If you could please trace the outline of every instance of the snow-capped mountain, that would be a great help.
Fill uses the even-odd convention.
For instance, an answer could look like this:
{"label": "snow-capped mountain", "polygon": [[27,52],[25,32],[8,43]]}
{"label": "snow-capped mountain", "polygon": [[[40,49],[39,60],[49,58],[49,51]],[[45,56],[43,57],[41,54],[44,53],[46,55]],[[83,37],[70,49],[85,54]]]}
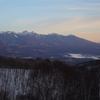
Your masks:
{"label": "snow-capped mountain", "polygon": [[5,31],[7,32],[0,32],[0,55],[10,56],[15,57],[30,57],[34,58],[38,57],[47,58],[59,58],[61,59],[66,57],[63,55],[66,55],[70,53],[78,54],[82,54],[99,55],[100,53],[100,44],[98,43],[96,43],[80,38],[73,35],[64,36],[56,33],[54,33],[46,35],[38,34],[34,32],[23,31],[23,32],[18,33],[10,31]]}

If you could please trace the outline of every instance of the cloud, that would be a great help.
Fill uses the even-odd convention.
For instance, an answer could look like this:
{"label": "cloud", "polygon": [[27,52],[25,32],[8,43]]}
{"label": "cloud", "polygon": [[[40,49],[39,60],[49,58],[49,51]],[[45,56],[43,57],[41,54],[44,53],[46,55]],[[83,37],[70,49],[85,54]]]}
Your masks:
{"label": "cloud", "polygon": [[68,8],[66,9],[73,10],[83,9],[87,9],[85,8],[83,8],[79,7],[81,8]]}
{"label": "cloud", "polygon": [[72,10],[95,10],[100,11],[100,9],[93,7],[78,7],[74,8],[67,8],[65,9]]}
{"label": "cloud", "polygon": [[91,6],[100,6],[100,3],[83,3],[83,4]]}
{"label": "cloud", "polygon": [[[33,29],[32,28],[37,26],[37,28],[39,24],[42,23],[48,19],[49,18],[44,17],[46,18],[40,18],[36,17],[38,18],[20,18],[13,21],[7,23],[6,26],[8,27],[5,27],[7,31],[8,28],[8,30],[12,30],[13,29],[15,31],[20,32],[18,31],[28,30],[29,32],[29,28],[31,28],[33,32]],[[0,28],[3,29],[3,28],[4,27]]]}
{"label": "cloud", "polygon": [[[86,38],[87,39],[95,41],[99,41],[100,43],[100,38],[99,40],[100,34],[100,16],[90,16],[92,17],[87,17],[73,18],[65,20],[61,21],[63,20],[50,22],[43,23],[33,27],[33,28],[37,33],[44,34],[52,33],[54,32],[65,35],[72,34],[82,37]],[[27,28],[30,30],[33,30],[29,28]]]}
{"label": "cloud", "polygon": [[74,30],[85,29],[90,28],[88,29],[95,28],[100,28],[100,17],[99,19],[100,15],[99,17],[97,16],[94,16],[90,17],[85,17],[75,18],[68,20],[63,20],[65,21],[54,23],[56,22],[51,22],[47,23],[49,22],[41,24],[40,23],[39,28],[42,29],[49,30],[49,32],[52,31],[52,32],[55,31],[61,32],[66,31],[70,31]]}
{"label": "cloud", "polygon": [[66,6],[65,8],[68,10],[95,10],[100,11],[100,3],[86,3],[76,2],[78,3],[74,3],[74,4],[69,6],[69,7]]}

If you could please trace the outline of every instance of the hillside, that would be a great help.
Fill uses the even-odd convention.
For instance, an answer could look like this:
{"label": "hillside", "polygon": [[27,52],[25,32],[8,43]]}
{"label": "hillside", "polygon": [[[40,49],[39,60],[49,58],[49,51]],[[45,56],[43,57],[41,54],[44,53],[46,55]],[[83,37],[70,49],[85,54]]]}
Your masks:
{"label": "hillside", "polygon": [[84,74],[83,72],[78,71],[74,68],[65,64],[60,61],[51,61],[48,59],[43,60],[43,59],[38,58],[34,60],[32,59],[26,59],[12,58],[4,57],[0,56],[0,100],[99,100],[99,91],[100,89],[98,81],[97,83],[98,77],[97,78],[98,72],[98,70],[93,73],[92,68],[89,72],[92,76],[88,76],[88,74]]}

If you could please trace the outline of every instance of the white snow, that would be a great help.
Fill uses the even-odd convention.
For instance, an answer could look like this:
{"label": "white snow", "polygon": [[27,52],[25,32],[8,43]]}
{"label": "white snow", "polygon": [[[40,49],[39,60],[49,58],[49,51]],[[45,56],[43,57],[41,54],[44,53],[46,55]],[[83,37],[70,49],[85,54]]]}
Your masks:
{"label": "white snow", "polygon": [[27,94],[30,89],[30,87],[26,84],[29,84],[29,80],[28,82],[30,70],[18,69],[10,69],[0,68],[0,92],[3,91],[7,91],[8,93],[8,98],[11,100],[16,100],[16,98],[18,94],[22,95]]}
{"label": "white snow", "polygon": [[87,66],[88,70],[91,70],[93,66]]}
{"label": "white snow", "polygon": [[[65,79],[60,72],[56,69],[50,74],[46,74],[40,70],[36,71],[38,70],[32,70],[18,69],[14,69],[0,68],[0,94],[3,91],[7,93],[9,95],[7,95],[9,100],[20,100],[16,97],[18,97],[18,95],[27,96],[30,92],[34,97],[38,95],[37,94],[39,94],[38,97],[39,95],[40,100],[46,100],[48,97],[45,96],[46,92],[47,94],[47,89],[50,89],[49,93],[50,97],[49,95],[50,98],[52,97],[53,99],[56,98],[56,100],[60,100],[59,97],[61,97],[63,92],[64,91],[61,91],[63,87],[64,83],[64,79]],[[45,75],[42,74],[44,73]],[[57,84],[54,83],[56,82]],[[47,99],[49,100],[51,99],[49,99]]]}
{"label": "white snow", "polygon": [[14,37],[18,38],[18,36],[14,34]]}
{"label": "white snow", "polygon": [[69,54],[64,55],[64,57],[68,57],[75,58],[90,58],[95,59],[99,59],[99,56],[90,55],[86,55],[73,53],[69,53]]}

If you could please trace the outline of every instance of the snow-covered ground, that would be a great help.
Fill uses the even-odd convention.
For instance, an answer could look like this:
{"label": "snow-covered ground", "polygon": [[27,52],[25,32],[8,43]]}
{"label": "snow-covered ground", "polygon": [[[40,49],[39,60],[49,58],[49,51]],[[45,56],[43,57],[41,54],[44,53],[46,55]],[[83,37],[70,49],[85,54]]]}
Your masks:
{"label": "snow-covered ground", "polygon": [[100,56],[89,55],[77,54],[73,53],[69,53],[69,54],[64,55],[64,57],[68,57],[75,58],[89,58],[96,59],[100,59],[99,56],[100,58]]}
{"label": "snow-covered ground", "polygon": [[29,76],[30,70],[16,69],[10,69],[0,68],[0,93],[2,91],[6,91],[8,94],[8,98],[11,100],[16,100],[17,95],[23,95],[27,94],[30,90],[30,86],[31,86],[29,83]]}
{"label": "snow-covered ground", "polygon": [[[55,98],[57,99],[55,100],[61,100],[60,98],[63,93],[63,89],[62,88],[64,84],[64,78],[61,74],[60,76],[60,72],[55,71],[57,70],[51,72],[51,74],[48,73],[46,74],[40,70],[32,70],[18,69],[14,69],[0,68],[0,93],[3,93],[2,94],[4,98],[6,92],[7,99],[8,98],[10,100],[22,100],[24,99],[20,99],[21,96],[23,96],[26,98],[23,100],[30,100],[32,99],[27,99],[27,96],[30,95],[36,98],[40,98],[37,100],[47,100],[48,97],[48,100],[51,100]],[[49,89],[49,93],[47,96],[47,92]],[[0,99],[0,100],[4,100],[6,99]],[[0,94],[0,98],[1,98],[1,94]]]}

